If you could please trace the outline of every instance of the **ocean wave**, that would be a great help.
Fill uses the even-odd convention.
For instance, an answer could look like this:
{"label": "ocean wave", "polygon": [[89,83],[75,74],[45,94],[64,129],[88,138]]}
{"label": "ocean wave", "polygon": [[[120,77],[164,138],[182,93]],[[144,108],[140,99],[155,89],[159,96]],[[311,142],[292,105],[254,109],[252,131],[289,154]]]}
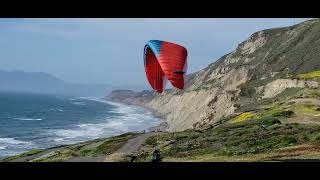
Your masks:
{"label": "ocean wave", "polygon": [[40,121],[44,119],[40,118],[12,118],[14,119],[24,121]]}
{"label": "ocean wave", "polygon": [[[116,106],[114,111],[122,115],[114,117],[115,116],[107,116],[103,123],[88,123],[76,125],[76,127],[71,129],[63,129],[55,130],[56,137],[53,141],[61,143],[79,142],[88,139],[92,139],[102,137],[106,137],[114,135],[118,135],[130,131],[138,131],[145,130],[151,127],[155,126],[159,124],[160,120],[152,115],[152,113],[147,113],[150,112],[140,107],[132,106],[127,106],[122,104],[114,103],[111,104]],[[104,101],[101,102],[110,103]]]}
{"label": "ocean wave", "polygon": [[150,127],[159,125],[160,121],[160,117],[155,117],[153,112],[141,107],[132,105],[126,105],[121,103],[106,101],[105,102],[111,105],[116,106],[116,108],[111,111],[111,112],[119,114],[122,114],[115,118],[124,122],[128,129],[139,129],[137,130],[147,129]]}
{"label": "ocean wave", "polygon": [[87,105],[83,102],[76,101],[78,102],[74,102],[71,104],[77,105],[81,105],[82,106]]}
{"label": "ocean wave", "polygon": [[19,140],[12,138],[0,138],[0,156],[7,156],[12,155],[23,152],[27,148],[31,148],[29,147],[35,145],[31,142]]}
{"label": "ocean wave", "polygon": [[112,102],[107,101],[102,99],[91,97],[78,97],[78,103],[79,99],[83,99],[101,102],[114,106],[108,111],[116,114],[108,115],[104,118],[99,117],[99,121],[95,123],[90,123],[76,124],[68,128],[56,129],[52,129],[48,132],[47,132],[56,145],[67,144],[80,142],[93,139],[98,138],[108,137],[118,135],[126,132],[133,131],[137,131],[146,130],[151,127],[158,125],[160,122],[159,118],[153,116],[153,113],[143,108],[136,106],[125,105],[120,103]]}
{"label": "ocean wave", "polygon": [[152,113],[148,111],[147,111],[143,108],[137,106],[127,105],[120,103],[108,101],[101,98],[93,97],[77,97],[80,99],[90,100],[93,101],[105,103],[116,107],[114,108],[116,109],[109,111],[113,113],[124,114],[132,114],[138,112],[136,111],[140,111],[142,113],[146,113],[148,115],[152,115]]}
{"label": "ocean wave", "polygon": [[17,140],[13,138],[0,138],[0,143],[3,144],[19,144],[32,145],[32,142],[23,141],[21,140]]}
{"label": "ocean wave", "polygon": [[56,111],[63,112],[63,109],[60,109],[50,108],[49,111]]}
{"label": "ocean wave", "polygon": [[104,123],[99,123],[95,124],[91,123],[81,124],[77,125],[74,129],[59,129],[54,131],[55,135],[58,137],[53,140],[56,141],[60,141],[58,142],[65,141],[67,142],[72,141],[76,141],[91,138],[97,138],[103,136],[108,136],[125,132],[128,130],[123,126],[123,122],[111,121],[110,122]]}
{"label": "ocean wave", "polygon": [[110,104],[108,102],[108,101],[105,100],[101,98],[97,97],[79,97],[77,98],[87,100],[94,101],[104,103]]}

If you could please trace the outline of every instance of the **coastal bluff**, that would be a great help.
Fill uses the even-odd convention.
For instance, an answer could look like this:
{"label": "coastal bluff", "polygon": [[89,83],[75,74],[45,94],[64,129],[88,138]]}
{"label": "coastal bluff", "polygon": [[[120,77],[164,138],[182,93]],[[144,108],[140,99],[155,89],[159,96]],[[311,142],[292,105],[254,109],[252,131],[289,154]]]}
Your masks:
{"label": "coastal bluff", "polygon": [[304,78],[302,75],[313,71],[320,70],[320,19],[313,19],[293,26],[263,30],[252,34],[248,39],[241,43],[231,52],[223,56],[202,70],[186,75],[186,84],[184,90],[170,89],[165,90],[162,94],[157,94],[151,91],[146,91],[136,92],[128,90],[117,90],[110,93],[106,98],[107,100],[142,106],[153,109],[165,117],[168,124],[168,131],[174,132],[200,128],[217,123],[226,117],[235,115],[254,110],[267,101],[274,101],[280,96],[284,94],[288,89],[311,88],[318,88],[318,81],[314,79]]}

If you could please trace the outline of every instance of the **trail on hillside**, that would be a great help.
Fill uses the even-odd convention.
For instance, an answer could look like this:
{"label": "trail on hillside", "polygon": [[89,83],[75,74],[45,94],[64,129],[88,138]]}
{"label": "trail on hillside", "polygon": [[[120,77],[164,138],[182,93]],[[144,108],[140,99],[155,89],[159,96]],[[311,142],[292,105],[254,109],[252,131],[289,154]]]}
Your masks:
{"label": "trail on hillside", "polygon": [[[162,132],[152,132],[148,133],[142,134],[136,137],[132,139],[131,139],[120,148],[116,151],[110,155],[106,155],[94,157],[85,156],[73,157],[62,162],[96,162],[113,161],[118,161],[129,155],[131,155],[136,152],[140,148],[147,138],[151,137],[152,136],[160,134]],[[49,156],[56,151],[61,149],[65,147],[58,147],[60,148],[55,148],[49,149],[37,154],[20,158],[10,161],[11,162],[30,162],[37,159],[41,159]]]}
{"label": "trail on hillside", "polygon": [[42,152],[32,155],[24,157],[23,157],[9,161],[10,162],[28,162],[36,159],[41,158],[48,155],[53,152],[62,148],[63,147],[58,147],[60,148],[54,148],[48,149]]}
{"label": "trail on hillside", "polygon": [[74,157],[69,159],[63,162],[103,162],[106,157],[105,156],[91,157],[81,156],[79,157]]}
{"label": "trail on hillside", "polygon": [[134,138],[129,140],[126,144],[117,150],[117,151],[106,157],[105,161],[107,162],[111,162],[118,161],[122,159],[126,156],[131,155],[136,152],[140,148],[147,138],[151,137],[152,136],[161,134],[163,132],[150,132],[152,133],[148,133],[140,135]]}

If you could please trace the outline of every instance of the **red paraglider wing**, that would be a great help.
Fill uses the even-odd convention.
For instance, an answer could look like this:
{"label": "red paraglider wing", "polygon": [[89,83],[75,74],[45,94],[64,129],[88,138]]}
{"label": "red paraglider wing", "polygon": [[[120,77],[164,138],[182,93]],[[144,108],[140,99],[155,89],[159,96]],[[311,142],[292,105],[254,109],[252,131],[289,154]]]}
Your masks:
{"label": "red paraglider wing", "polygon": [[158,61],[154,54],[149,47],[148,49],[147,47],[146,51],[145,70],[147,78],[149,83],[153,89],[160,93],[162,93],[164,88],[164,82],[163,84],[164,78],[164,74]]}
{"label": "red paraglider wing", "polygon": [[153,89],[160,93],[162,93],[165,87],[166,80],[169,80],[173,86],[180,89],[184,89],[184,77],[186,72],[187,62],[187,50],[183,47],[179,45],[173,43],[156,40],[152,40],[147,42],[144,53],[144,62],[145,70],[148,81]]}
{"label": "red paraglider wing", "polygon": [[184,88],[184,78],[185,70],[187,55],[187,51],[184,47],[168,42],[162,42],[162,44],[158,58],[159,63],[164,73],[173,86],[177,88],[182,89]]}

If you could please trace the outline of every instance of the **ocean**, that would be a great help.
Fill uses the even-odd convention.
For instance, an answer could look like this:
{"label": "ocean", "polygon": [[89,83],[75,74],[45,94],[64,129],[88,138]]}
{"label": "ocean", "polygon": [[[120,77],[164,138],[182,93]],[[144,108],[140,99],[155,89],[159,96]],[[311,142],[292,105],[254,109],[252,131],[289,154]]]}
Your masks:
{"label": "ocean", "polygon": [[90,140],[98,138],[109,137],[131,131],[142,131],[160,124],[160,119],[154,116],[152,112],[140,107],[105,101],[100,98],[90,97],[79,97],[56,95],[45,95],[17,93],[0,93],[0,157],[13,155],[27,151],[36,148],[47,148]]}

